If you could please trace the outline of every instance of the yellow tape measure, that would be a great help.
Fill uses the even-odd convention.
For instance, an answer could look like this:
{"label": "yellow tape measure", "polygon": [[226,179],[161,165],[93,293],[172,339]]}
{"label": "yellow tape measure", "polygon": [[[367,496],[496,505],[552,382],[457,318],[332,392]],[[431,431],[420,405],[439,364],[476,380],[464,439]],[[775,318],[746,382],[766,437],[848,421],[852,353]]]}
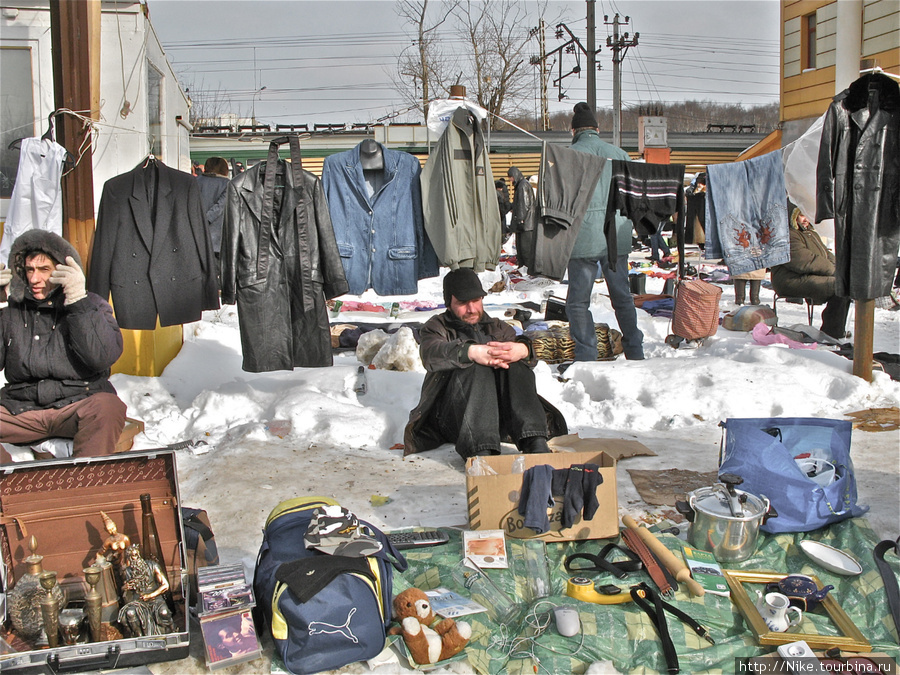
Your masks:
{"label": "yellow tape measure", "polygon": [[580,601],[598,604],[620,604],[632,601],[631,592],[626,592],[608,595],[600,593],[595,589],[594,582],[587,578],[583,577],[572,577],[567,582],[566,595]]}

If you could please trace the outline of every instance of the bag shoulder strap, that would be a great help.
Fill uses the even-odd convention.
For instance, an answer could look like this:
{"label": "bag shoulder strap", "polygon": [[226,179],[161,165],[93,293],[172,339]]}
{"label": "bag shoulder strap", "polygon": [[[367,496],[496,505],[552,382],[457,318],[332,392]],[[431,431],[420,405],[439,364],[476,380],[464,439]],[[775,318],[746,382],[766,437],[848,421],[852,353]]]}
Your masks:
{"label": "bag shoulder strap", "polygon": [[890,611],[896,631],[900,636],[900,590],[896,576],[888,563],[884,559],[884,554],[891,549],[896,555],[900,555],[900,536],[896,541],[886,540],[882,541],[875,546],[873,554],[875,562],[883,581]]}
{"label": "bag shoulder strap", "polygon": [[[210,527],[199,518],[201,511],[192,509],[183,508],[182,513],[184,526],[198,533],[201,538],[206,542],[208,542],[213,539],[214,535]],[[187,511],[193,511],[190,513]]]}

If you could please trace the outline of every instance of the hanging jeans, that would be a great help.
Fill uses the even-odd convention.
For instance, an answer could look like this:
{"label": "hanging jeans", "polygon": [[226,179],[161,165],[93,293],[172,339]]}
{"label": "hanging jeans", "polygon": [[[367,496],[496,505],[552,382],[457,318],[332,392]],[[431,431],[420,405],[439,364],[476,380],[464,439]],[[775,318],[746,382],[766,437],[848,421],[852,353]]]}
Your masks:
{"label": "hanging jeans", "polygon": [[[607,251],[616,251],[615,211],[631,220],[639,236],[655,234],[659,229],[660,223],[677,214],[676,232],[682,232],[684,224],[684,165],[676,164],[662,165],[613,160],[610,193],[604,230],[607,240]],[[616,262],[612,261],[611,269],[615,270]]]}
{"label": "hanging jeans", "polygon": [[789,262],[790,258],[790,240],[783,166],[780,150],[745,161],[708,166],[706,213],[706,257],[710,259],[723,258],[733,276]]}
{"label": "hanging jeans", "polygon": [[599,265],[605,280],[618,325],[623,336],[622,341],[626,360],[643,360],[643,333],[638,329],[636,312],[629,285],[627,255],[618,256],[615,270],[611,269],[608,259],[605,254],[598,259],[572,258],[568,265],[568,289],[566,305],[570,334],[575,343],[574,357],[576,361],[597,361],[598,350],[593,318],[590,308],[591,296]]}
{"label": "hanging jeans", "polygon": [[513,362],[507,369],[484,366],[477,364],[454,371],[432,413],[434,423],[446,441],[455,443],[457,452],[464,458],[481,454],[500,454],[500,441],[508,435],[515,441],[536,436],[548,437],[545,411],[537,394],[534,374],[528,366],[521,362]]}

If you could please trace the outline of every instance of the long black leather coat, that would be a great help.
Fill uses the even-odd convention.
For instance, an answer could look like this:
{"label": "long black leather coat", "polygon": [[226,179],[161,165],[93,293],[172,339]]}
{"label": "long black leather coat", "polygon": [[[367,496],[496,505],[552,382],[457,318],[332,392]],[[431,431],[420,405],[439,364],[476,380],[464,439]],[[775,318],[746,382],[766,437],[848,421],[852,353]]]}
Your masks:
{"label": "long black leather coat", "polygon": [[835,218],[836,294],[857,299],[870,299],[889,295],[896,265],[900,238],[900,85],[883,74],[869,74],[858,79],[846,90],[834,97],[823,126],[817,169],[817,201],[816,222],[829,218]]}
{"label": "long black leather coat", "polygon": [[[270,195],[264,195],[264,173],[266,162],[261,162],[235,178],[228,187],[221,254],[222,270],[222,301],[228,304],[237,303],[243,355],[243,370],[251,372],[290,370],[296,367],[330,366],[333,362],[325,300],[346,293],[348,288],[338,250],[321,181],[313,174],[304,170],[297,171],[300,180],[295,185],[294,172],[279,159],[282,176]],[[274,213],[270,227],[261,227],[266,198],[274,201]]]}
{"label": "long black leather coat", "polygon": [[509,175],[513,182],[514,192],[510,230],[515,233],[518,264],[532,268],[534,263],[534,244],[538,219],[537,206],[534,190],[528,180],[517,167],[510,167]]}

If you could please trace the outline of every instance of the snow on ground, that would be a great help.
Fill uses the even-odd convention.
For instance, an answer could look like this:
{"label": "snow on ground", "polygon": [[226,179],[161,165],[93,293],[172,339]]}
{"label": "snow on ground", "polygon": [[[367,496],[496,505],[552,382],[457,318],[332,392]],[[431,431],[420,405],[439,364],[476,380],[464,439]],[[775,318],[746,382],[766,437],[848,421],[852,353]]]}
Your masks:
{"label": "snow on ground", "polygon": [[[386,529],[414,526],[466,526],[464,463],[450,444],[429,452],[404,458],[399,447],[409,412],[417,403],[424,373],[420,365],[411,371],[367,370],[367,394],[354,393],[359,362],[353,352],[337,355],[333,367],[258,374],[242,372],[237,309],[229,305],[184,328],[184,347],[159,378],[114,375],[112,381],[128,407],[128,416],[145,421],[145,432],[136,438],[135,449],[149,449],[192,439],[209,443],[199,449],[177,451],[181,502],[208,509],[223,564],[240,561],[252,572],[266,516],[280,501],[302,495],[332,496],[360,517]],[[755,344],[748,333],[721,330],[698,349],[673,349],[664,343],[670,322],[638,310],[647,360],[574,364],[560,377],[555,366],[540,363],[535,370],[539,392],[563,412],[571,430],[582,436],[637,439],[658,455],[623,460],[617,474],[620,510],[633,513],[647,510],[625,469],[686,468],[704,472],[716,470],[721,433],[718,422],[730,417],[804,416],[838,418],[851,411],[899,405],[900,384],[878,371],[870,384],[852,375],[852,362],[825,349],[801,350]],[[852,447],[861,503],[872,506],[868,519],[882,538],[896,538],[900,512],[900,432],[853,432]],[[490,295],[484,300],[489,313],[500,317],[507,306],[524,301],[540,303],[548,291],[565,298],[566,286],[537,279],[526,292],[521,286]],[[900,311],[875,310],[875,351],[900,352]],[[419,293],[414,297],[379,297],[369,292],[355,299],[382,304],[404,300],[441,302],[441,279],[421,281]],[[156,673],[206,672],[198,646],[190,659],[154,666]],[[595,285],[593,309],[595,320],[617,326],[603,282]],[[779,302],[779,324],[806,324],[806,307]],[[340,322],[395,323],[385,314],[343,312]],[[398,337],[393,359],[416,361],[415,345]],[[734,310],[732,285],[723,285],[722,311]],[[398,320],[423,322],[434,313],[405,311]],[[253,673],[269,667],[256,660],[229,672]],[[502,278],[501,271],[481,274],[486,289]],[[649,278],[646,292],[661,293],[663,280]],[[762,303],[772,305],[773,293],[763,288]],[[341,671],[365,672],[365,665],[356,664]],[[467,667],[455,663],[451,671],[467,672]],[[853,310],[846,326],[853,331]]]}
{"label": "snow on ground", "polygon": [[[368,391],[363,395],[354,394],[358,363],[353,353],[337,355],[334,367],[259,374],[242,372],[236,308],[228,305],[185,328],[185,343],[179,355],[158,379],[117,375],[112,380],[128,407],[128,415],[145,421],[145,433],[137,438],[136,448],[152,448],[189,439],[207,440],[208,453],[177,452],[182,502],[209,510],[223,562],[242,561],[252,570],[265,517],[282,499],[314,494],[332,496],[361,517],[385,528],[466,524],[464,464],[451,445],[404,459],[399,445],[408,414],[418,400],[424,372],[367,371]],[[659,456],[627,459],[618,473],[620,506],[633,511],[643,506],[624,468],[687,468],[704,471],[715,470],[720,436],[719,421],[731,417],[802,416],[842,418],[845,412],[899,404],[900,385],[877,371],[871,384],[851,375],[852,362],[825,349],[801,350],[754,344],[749,334],[722,330],[699,349],[673,349],[664,343],[670,322],[638,310],[639,326],[645,334],[646,360],[575,364],[561,378],[554,367],[541,362],[536,369],[539,392],[563,412],[572,431],[584,436],[637,439]],[[897,432],[853,432],[853,450],[862,502],[872,506],[869,518],[881,536],[896,538],[900,509],[900,456]],[[533,291],[507,290],[487,296],[484,304],[493,315],[501,316],[505,305],[528,300],[539,303],[547,289],[564,298],[566,285],[537,286]],[[877,309],[875,351],[900,352],[900,313]],[[596,284],[594,319],[616,325],[603,282]],[[806,307],[779,303],[780,325],[806,323]],[[424,280],[415,299],[441,302],[440,279]],[[392,322],[389,316],[342,312],[340,322]],[[369,291],[358,299],[382,304],[411,298],[378,297]],[[724,285],[721,309],[732,310],[733,287]],[[407,311],[399,319],[424,322],[433,313]],[[485,288],[502,278],[500,271],[481,274]],[[648,278],[647,292],[661,292],[663,280]],[[762,302],[772,304],[773,292],[763,289]],[[853,331],[853,310],[847,328]]]}

